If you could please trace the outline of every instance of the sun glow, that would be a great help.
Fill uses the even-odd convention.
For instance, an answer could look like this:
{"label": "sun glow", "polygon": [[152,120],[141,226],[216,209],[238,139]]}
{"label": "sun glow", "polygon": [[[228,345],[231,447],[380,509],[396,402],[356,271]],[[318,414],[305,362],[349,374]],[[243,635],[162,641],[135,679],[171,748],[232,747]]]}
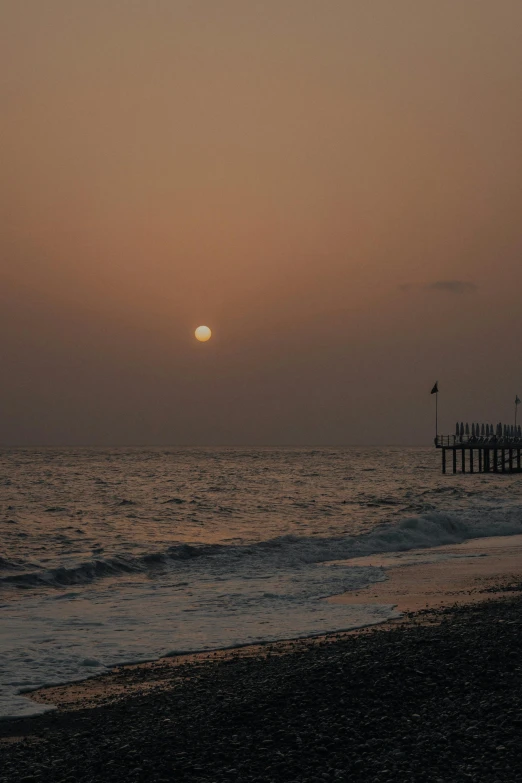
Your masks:
{"label": "sun glow", "polygon": [[195,330],[195,336],[197,340],[201,342],[205,342],[209,340],[212,334],[210,328],[206,326],[202,325]]}

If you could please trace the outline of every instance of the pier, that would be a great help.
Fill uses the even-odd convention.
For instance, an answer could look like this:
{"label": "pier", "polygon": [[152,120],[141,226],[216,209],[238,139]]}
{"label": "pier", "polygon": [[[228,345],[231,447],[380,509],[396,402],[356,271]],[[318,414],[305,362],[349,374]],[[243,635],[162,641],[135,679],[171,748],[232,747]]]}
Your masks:
{"label": "pier", "polygon": [[455,435],[436,435],[435,440],[435,446],[441,450],[442,458],[442,473],[446,475],[448,462],[448,455],[453,474],[457,473],[460,466],[460,473],[500,473],[509,474],[522,472],[521,458],[522,442],[522,431],[520,426],[498,424],[495,429],[489,425],[465,425],[461,424],[457,426]]}

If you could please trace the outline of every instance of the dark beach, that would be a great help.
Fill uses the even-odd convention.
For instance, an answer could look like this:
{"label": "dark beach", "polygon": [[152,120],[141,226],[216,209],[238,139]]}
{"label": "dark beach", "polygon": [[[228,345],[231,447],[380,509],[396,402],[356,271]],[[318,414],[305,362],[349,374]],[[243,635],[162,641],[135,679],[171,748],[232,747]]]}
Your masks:
{"label": "dark beach", "polygon": [[[390,781],[485,781],[508,783],[522,780],[522,661],[521,642],[522,614],[521,583],[486,587],[483,602],[417,612],[401,622],[358,633],[318,640],[305,640],[242,651],[194,657],[174,665],[166,659],[151,666],[121,667],[109,676],[116,689],[101,686],[91,699],[64,700],[58,710],[35,718],[0,722],[0,782],[39,781],[50,783],[82,781],[251,781],[259,782]],[[488,601],[488,591],[504,595]]]}

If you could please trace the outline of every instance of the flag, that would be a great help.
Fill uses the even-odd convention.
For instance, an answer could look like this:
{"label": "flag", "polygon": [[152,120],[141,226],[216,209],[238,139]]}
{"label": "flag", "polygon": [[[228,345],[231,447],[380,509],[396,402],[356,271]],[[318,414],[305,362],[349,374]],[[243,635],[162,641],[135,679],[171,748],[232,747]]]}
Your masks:
{"label": "flag", "polygon": [[439,392],[438,387],[438,382],[436,382],[432,389],[430,393],[432,394],[436,394]]}
{"label": "flag", "polygon": [[521,402],[520,398],[519,398],[517,394],[515,401],[515,404],[516,406],[520,404]]}

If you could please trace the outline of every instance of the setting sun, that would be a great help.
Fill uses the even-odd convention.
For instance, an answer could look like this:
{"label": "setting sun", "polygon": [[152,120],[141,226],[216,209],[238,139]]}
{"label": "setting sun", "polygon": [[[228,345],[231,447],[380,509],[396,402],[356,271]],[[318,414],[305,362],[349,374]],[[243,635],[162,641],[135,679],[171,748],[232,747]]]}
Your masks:
{"label": "setting sun", "polygon": [[195,336],[197,340],[201,342],[205,342],[209,340],[212,334],[210,328],[206,326],[202,325],[195,330]]}

